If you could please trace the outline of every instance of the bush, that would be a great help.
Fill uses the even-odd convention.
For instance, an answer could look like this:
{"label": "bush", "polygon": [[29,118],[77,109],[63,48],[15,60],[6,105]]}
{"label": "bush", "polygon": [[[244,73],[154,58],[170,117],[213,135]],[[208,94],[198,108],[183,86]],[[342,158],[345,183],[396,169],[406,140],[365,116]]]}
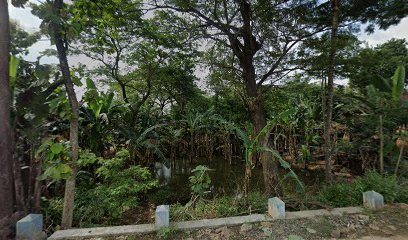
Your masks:
{"label": "bush", "polygon": [[124,211],[134,208],[138,205],[142,196],[149,190],[157,187],[157,181],[153,179],[149,169],[138,166],[129,166],[129,154],[127,150],[123,150],[118,152],[115,158],[109,159],[102,159],[98,162],[99,166],[96,172],[100,180],[89,189],[89,186],[80,188],[85,184],[78,184],[75,205],[75,220],[79,226],[89,226],[96,223],[114,223],[122,218]]}
{"label": "bush", "polygon": [[62,198],[58,198],[50,199],[43,198],[41,202],[41,207],[42,213],[44,217],[44,222],[47,227],[45,230],[47,234],[59,230],[59,226],[61,222],[63,207],[63,200]]}
{"label": "bush", "polygon": [[170,189],[166,188],[162,189],[158,189],[155,191],[149,194],[148,198],[149,202],[150,202],[156,205],[168,204],[171,200],[172,199],[174,194]]}
{"label": "bush", "polygon": [[208,172],[211,170],[206,166],[202,165],[197,165],[192,171],[193,175],[189,177],[189,179],[191,187],[192,195],[192,199],[197,199],[200,198],[204,197],[205,194],[209,192],[211,184],[211,179]]}
{"label": "bush", "polygon": [[341,182],[323,188],[319,195],[319,200],[324,203],[334,207],[357,206],[362,204],[363,198],[362,196],[363,192],[372,190],[381,193],[384,197],[385,202],[388,203],[399,202],[408,203],[408,185],[406,180],[403,182],[399,182],[397,178],[393,175],[389,176],[382,176],[376,172],[372,171],[367,173],[361,177],[357,177],[352,183]]}

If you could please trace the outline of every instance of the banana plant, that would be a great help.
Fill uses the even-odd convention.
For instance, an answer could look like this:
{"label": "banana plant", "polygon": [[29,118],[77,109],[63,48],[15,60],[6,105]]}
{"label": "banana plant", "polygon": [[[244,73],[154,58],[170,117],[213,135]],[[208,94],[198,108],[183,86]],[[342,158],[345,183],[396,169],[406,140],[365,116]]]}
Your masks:
{"label": "banana plant", "polygon": [[158,124],[150,127],[141,132],[138,132],[124,125],[119,125],[118,130],[128,139],[127,143],[129,144],[131,152],[131,156],[136,158],[140,161],[145,160],[143,153],[148,150],[155,154],[159,159],[166,160],[166,158],[160,148],[158,142],[154,141],[154,139],[158,139],[158,135],[156,129],[160,128],[165,126],[165,124]]}
{"label": "banana plant", "polygon": [[243,193],[244,195],[244,205],[247,206],[249,205],[248,201],[250,182],[252,170],[255,166],[254,162],[256,154],[263,152],[269,152],[272,156],[271,161],[279,161],[280,165],[285,169],[288,170],[288,174],[284,177],[290,177],[294,178],[297,183],[299,189],[302,191],[305,189],[303,184],[291,168],[289,163],[284,160],[279,153],[274,149],[270,147],[266,147],[262,145],[262,139],[269,135],[270,131],[278,122],[282,121],[286,121],[294,113],[294,109],[289,109],[267,123],[267,125],[256,135],[253,125],[247,123],[247,129],[246,131],[238,127],[234,126],[234,128],[239,138],[243,141],[245,166],[244,185]]}
{"label": "banana plant", "polygon": [[400,102],[405,90],[405,66],[403,65],[399,65],[401,66],[398,66],[393,76],[392,80],[393,84],[392,89],[392,98],[394,103],[394,107],[398,107],[398,105]]}
{"label": "banana plant", "polygon": [[397,110],[401,105],[401,99],[404,93],[405,89],[405,69],[404,65],[397,66],[397,68],[392,78],[388,80],[384,79],[380,82],[376,82],[376,84],[367,86],[367,98],[351,96],[361,101],[364,105],[368,107],[369,111],[378,116],[379,121],[378,126],[379,131],[378,131],[380,142],[379,152],[380,172],[382,175],[384,172],[384,124],[385,118],[388,112],[392,109]]}
{"label": "banana plant", "polygon": [[99,155],[107,148],[106,143],[109,141],[101,141],[104,139],[109,139],[112,134],[111,133],[113,119],[120,109],[119,106],[112,106],[113,99],[114,95],[113,92],[104,93],[99,91],[91,79],[87,79],[86,82],[87,88],[84,97],[84,103],[81,107],[80,112],[81,119],[80,120],[83,132],[82,145],[89,147],[93,152]]}

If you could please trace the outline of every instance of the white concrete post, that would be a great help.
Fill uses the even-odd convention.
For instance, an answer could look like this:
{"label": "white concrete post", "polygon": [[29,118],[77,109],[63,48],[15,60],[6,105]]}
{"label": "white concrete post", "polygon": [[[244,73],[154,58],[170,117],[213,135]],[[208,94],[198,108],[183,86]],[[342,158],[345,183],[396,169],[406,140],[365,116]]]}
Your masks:
{"label": "white concrete post", "polygon": [[169,205],[161,205],[157,206],[155,214],[155,222],[156,228],[160,228],[169,227]]}
{"label": "white concrete post", "polygon": [[371,209],[379,209],[383,207],[384,205],[384,198],[381,194],[374,191],[368,191],[363,193],[363,203],[364,207]]}
{"label": "white concrete post", "polygon": [[43,240],[46,238],[46,234],[42,231],[43,229],[43,215],[41,214],[30,214],[25,217],[19,220],[16,224],[16,239],[19,240]]}
{"label": "white concrete post", "polygon": [[268,199],[268,212],[271,217],[275,219],[284,219],[285,217],[285,204],[282,200],[277,197],[272,198]]}

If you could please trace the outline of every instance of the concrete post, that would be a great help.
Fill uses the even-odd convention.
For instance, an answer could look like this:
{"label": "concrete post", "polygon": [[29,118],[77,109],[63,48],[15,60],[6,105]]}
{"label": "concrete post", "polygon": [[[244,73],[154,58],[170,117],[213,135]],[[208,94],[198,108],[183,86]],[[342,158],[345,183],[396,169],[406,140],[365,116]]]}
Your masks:
{"label": "concrete post", "polygon": [[363,193],[363,203],[364,207],[371,209],[379,209],[383,207],[384,205],[384,199],[382,195],[374,191],[368,191]]}
{"label": "concrete post", "polygon": [[157,206],[155,214],[155,222],[156,228],[160,228],[169,227],[169,205],[159,205],[161,206]]}
{"label": "concrete post", "polygon": [[285,204],[282,200],[277,197],[272,198],[268,199],[268,212],[271,217],[275,219],[284,219],[285,217]]}
{"label": "concrete post", "polygon": [[43,228],[43,215],[41,214],[30,214],[25,217],[19,220],[16,225],[16,239],[19,240],[44,240],[46,237],[45,233],[42,232]]}

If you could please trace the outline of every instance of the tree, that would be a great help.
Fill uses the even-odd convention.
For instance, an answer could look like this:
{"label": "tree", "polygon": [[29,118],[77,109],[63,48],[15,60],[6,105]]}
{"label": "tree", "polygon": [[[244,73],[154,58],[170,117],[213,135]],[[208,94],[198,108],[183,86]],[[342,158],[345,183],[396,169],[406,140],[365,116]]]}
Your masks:
{"label": "tree", "polygon": [[0,239],[7,239],[11,231],[10,227],[11,225],[10,218],[14,211],[13,206],[14,205],[13,198],[14,195],[13,190],[13,169],[12,146],[12,132],[10,120],[10,115],[11,97],[9,79],[9,68],[10,38],[9,25],[8,4],[7,0],[1,0],[0,3],[0,117],[1,121],[0,128],[0,154],[0,215]]}
{"label": "tree", "polygon": [[81,31],[76,45],[76,53],[83,54],[101,64],[97,70],[101,75],[109,76],[109,80],[113,80],[119,87],[123,101],[126,103],[131,113],[130,125],[134,126],[141,106],[145,103],[151,91],[150,73],[147,73],[147,90],[142,93],[139,101],[132,101],[129,92],[129,79],[124,78],[123,68],[129,71],[134,70],[129,63],[129,55],[131,55],[140,42],[140,34],[144,31],[145,21],[141,18],[142,14],[138,2],[127,0],[119,1],[76,1],[72,7],[73,18],[72,23]]}
{"label": "tree", "polygon": [[[284,76],[297,69],[289,63],[293,62],[294,50],[304,39],[324,30],[326,28],[309,20],[316,13],[315,8],[317,3],[313,1],[306,2],[302,1],[280,1],[276,2],[264,1],[258,1],[252,2],[243,0],[239,1],[170,1],[152,1],[153,9],[166,9],[170,11],[181,13],[191,24],[189,29],[199,28],[201,32],[201,37],[206,39],[210,42],[222,45],[227,52],[226,56],[232,56],[233,62],[226,68],[233,69],[236,74],[240,76],[241,85],[244,90],[243,98],[251,117],[257,135],[266,124],[266,118],[262,103],[262,92],[260,86],[268,82],[273,83],[280,80]],[[260,158],[262,163],[266,195],[280,194],[278,177],[277,161],[270,161],[271,155],[267,153],[262,153]],[[268,146],[268,135],[261,140],[261,146]]]}
{"label": "tree", "polygon": [[357,55],[351,59],[346,70],[349,74],[350,85],[362,92],[365,92],[368,85],[372,84],[381,88],[384,79],[390,78],[393,74],[396,66],[403,64],[408,67],[408,51],[406,39],[392,39],[375,47],[367,47],[357,50]]}
{"label": "tree", "polygon": [[12,40],[10,44],[11,44],[11,49],[10,51],[12,55],[22,54],[26,55],[28,52],[28,47],[29,47],[39,40],[40,36],[40,34],[36,32],[37,33],[29,33],[25,31],[21,27],[18,22],[11,20],[10,23],[10,36]]}
{"label": "tree", "polygon": [[[119,1],[76,1],[72,10],[74,16],[72,23],[78,25],[79,29],[84,29],[77,40],[76,53],[83,54],[101,64],[94,71],[103,77],[102,81],[106,81],[111,88],[118,89],[123,100],[131,112],[129,121],[131,126],[135,126],[137,118],[142,108],[154,92],[153,88],[163,82],[165,68],[181,68],[170,74],[167,78],[172,79],[171,74],[177,75],[177,71],[186,71],[187,77],[191,77],[191,66],[190,45],[186,40],[186,33],[174,35],[164,33],[163,28],[167,28],[168,20],[163,16],[153,14],[152,18],[144,18],[140,1],[121,0]],[[159,104],[164,104],[170,100],[165,96],[156,96],[160,98]],[[177,66],[182,58],[186,66]]]}
{"label": "tree", "polygon": [[71,78],[71,74],[67,59],[68,41],[66,37],[67,27],[63,25],[63,9],[64,7],[63,0],[54,0],[53,5],[54,21],[51,22],[52,35],[56,44],[61,72],[62,72],[62,76],[69,100],[71,109],[70,126],[70,130],[69,139],[71,147],[70,157],[72,173],[70,177],[66,181],[64,200],[64,205],[61,226],[62,229],[71,228],[72,225],[74,205],[75,184],[77,171],[77,165],[79,150],[78,138],[79,130],[79,106],[75,91],[73,82]]}
{"label": "tree", "polygon": [[331,129],[333,106],[333,100],[334,78],[334,70],[336,61],[337,39],[337,35],[339,23],[340,7],[340,0],[332,0],[332,18],[331,41],[328,70],[327,87],[326,108],[325,106],[326,114],[325,112],[324,131],[324,136],[325,142],[324,147],[326,166],[325,174],[327,182],[331,182],[332,178],[331,167],[331,155]]}
{"label": "tree", "polygon": [[[331,42],[329,59],[327,85],[327,96],[324,103],[325,107],[324,128],[324,132],[325,144],[324,148],[326,165],[326,179],[329,183],[331,180],[331,173],[332,143],[330,138],[333,106],[333,98],[334,72],[336,64],[337,41],[338,39],[337,35],[339,27],[346,26],[350,26],[357,22],[369,23],[367,31],[373,31],[374,26],[378,25],[380,28],[385,29],[394,24],[398,23],[402,18],[408,14],[407,8],[402,4],[398,2],[394,2],[390,4],[385,1],[352,1],[330,0],[332,16],[331,37]],[[328,4],[328,2],[322,4]]]}
{"label": "tree", "polygon": [[51,38],[51,43],[56,45],[59,65],[62,75],[62,79],[64,83],[68,98],[70,107],[70,128],[69,133],[70,153],[69,166],[71,174],[66,181],[64,199],[64,204],[61,225],[61,229],[71,228],[72,224],[73,216],[74,199],[77,168],[77,163],[79,152],[79,144],[78,140],[79,130],[79,104],[76,95],[70,69],[67,58],[67,53],[69,45],[69,38],[73,38],[76,32],[73,29],[67,22],[67,18],[69,17],[69,12],[66,5],[64,5],[63,0],[48,0],[38,5],[31,4],[33,14],[36,15],[43,20],[40,26],[43,33],[48,34]]}
{"label": "tree", "polygon": [[155,70],[155,79],[153,80],[151,96],[149,100],[151,104],[159,107],[162,115],[168,110],[170,106],[174,107],[176,104],[183,112],[188,102],[196,96],[199,91],[195,83],[196,78],[193,73],[194,68],[194,64],[189,57],[182,54],[172,53],[163,61],[158,61]]}

